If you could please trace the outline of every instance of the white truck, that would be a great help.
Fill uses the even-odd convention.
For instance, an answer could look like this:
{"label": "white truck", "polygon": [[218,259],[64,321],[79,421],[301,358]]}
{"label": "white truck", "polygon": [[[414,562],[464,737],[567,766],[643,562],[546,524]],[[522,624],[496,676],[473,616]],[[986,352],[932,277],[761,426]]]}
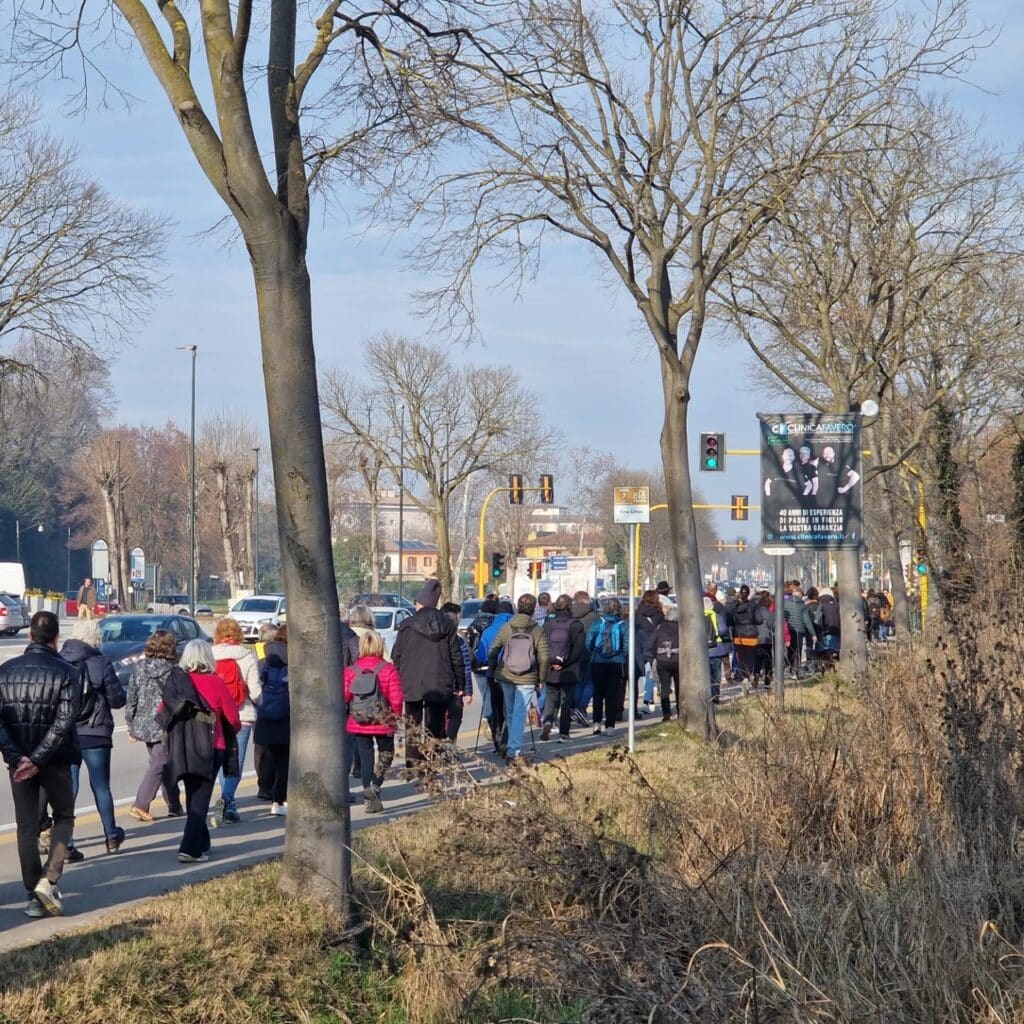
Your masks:
{"label": "white truck", "polygon": [[[564,594],[572,596],[579,591],[585,591],[595,597],[597,578],[597,559],[591,556],[550,555],[542,559],[519,558],[516,562],[516,573],[514,581],[514,597],[527,593],[549,593],[554,597]],[[536,580],[529,579],[529,565],[542,563],[541,577]]]}

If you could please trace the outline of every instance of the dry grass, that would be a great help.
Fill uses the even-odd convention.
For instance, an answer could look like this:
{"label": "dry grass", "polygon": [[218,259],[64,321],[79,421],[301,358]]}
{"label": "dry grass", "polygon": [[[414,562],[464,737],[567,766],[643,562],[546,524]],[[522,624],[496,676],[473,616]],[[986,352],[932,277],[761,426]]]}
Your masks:
{"label": "dry grass", "polygon": [[712,749],[671,726],[643,730],[635,759],[618,750],[579,756],[565,762],[359,835],[356,882],[373,938],[359,953],[341,943],[340,924],[281,895],[275,866],[263,867],[153,902],[103,928],[6,956],[0,969],[0,1022],[163,1022],[447,1024],[595,1024],[691,1022],[846,1022],[1004,1024],[1024,1021],[1024,875],[1017,852],[1024,748],[1024,653],[1019,640],[994,637],[981,644],[972,638],[886,659],[856,691],[836,681],[788,691],[785,715],[776,715],[768,698],[749,701],[721,715],[727,741]]}

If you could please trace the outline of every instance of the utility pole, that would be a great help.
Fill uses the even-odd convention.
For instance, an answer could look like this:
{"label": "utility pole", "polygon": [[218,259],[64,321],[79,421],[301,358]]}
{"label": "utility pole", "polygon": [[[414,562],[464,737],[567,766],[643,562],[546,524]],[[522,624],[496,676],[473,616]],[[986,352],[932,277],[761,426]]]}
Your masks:
{"label": "utility pole", "polygon": [[405,411],[404,406],[401,411],[400,442],[399,489],[399,524],[398,555],[398,575],[399,597],[404,596],[404,552],[403,548],[404,538],[404,453]]}
{"label": "utility pole", "polygon": [[196,602],[196,474],[195,448],[196,428],[196,367],[197,345],[176,346],[180,350],[191,352],[191,411],[190,452],[190,553],[189,598],[190,613],[194,618]]}
{"label": "utility pole", "polygon": [[255,454],[254,499],[253,574],[253,593],[259,593],[258,577],[259,563],[259,461],[260,449],[257,445],[253,450]]}

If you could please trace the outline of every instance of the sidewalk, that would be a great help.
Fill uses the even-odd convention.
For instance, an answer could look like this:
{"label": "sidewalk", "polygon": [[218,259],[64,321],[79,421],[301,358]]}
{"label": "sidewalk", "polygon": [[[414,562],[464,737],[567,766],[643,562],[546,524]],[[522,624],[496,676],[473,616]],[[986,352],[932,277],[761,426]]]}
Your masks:
{"label": "sidewalk", "polygon": [[[33,920],[23,916],[26,895],[21,881],[14,834],[0,835],[0,951],[31,944],[81,928],[117,910],[235,870],[283,855],[286,818],[270,816],[268,804],[255,799],[255,779],[244,779],[237,794],[242,823],[213,830],[210,862],[180,865],[175,858],[183,826],[182,819],[163,819],[148,825],[118,816],[128,835],[120,854],[107,855],[92,814],[79,819],[76,842],[85,855],[85,861],[66,865],[60,888],[65,900],[66,916]],[[417,791],[415,785],[389,778],[384,787],[385,814],[367,816],[361,805],[352,806],[353,831],[423,809],[434,799]],[[526,748],[531,763],[546,763],[626,741],[626,728],[623,724],[610,735],[593,736],[589,730],[577,729],[570,744],[538,741],[536,753]],[[465,788],[501,779],[504,766],[490,751],[492,744],[481,735],[480,755],[465,750],[457,781]],[[637,722],[638,730],[662,724],[658,715]]]}

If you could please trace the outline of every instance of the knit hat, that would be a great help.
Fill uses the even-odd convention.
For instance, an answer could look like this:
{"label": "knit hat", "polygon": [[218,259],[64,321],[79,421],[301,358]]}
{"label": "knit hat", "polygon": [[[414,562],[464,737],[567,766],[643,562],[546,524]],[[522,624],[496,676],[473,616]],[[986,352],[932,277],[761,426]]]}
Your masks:
{"label": "knit hat", "polygon": [[441,595],[441,585],[437,579],[426,579],[420,591],[416,595],[414,599],[415,603],[423,607],[436,608]]}

